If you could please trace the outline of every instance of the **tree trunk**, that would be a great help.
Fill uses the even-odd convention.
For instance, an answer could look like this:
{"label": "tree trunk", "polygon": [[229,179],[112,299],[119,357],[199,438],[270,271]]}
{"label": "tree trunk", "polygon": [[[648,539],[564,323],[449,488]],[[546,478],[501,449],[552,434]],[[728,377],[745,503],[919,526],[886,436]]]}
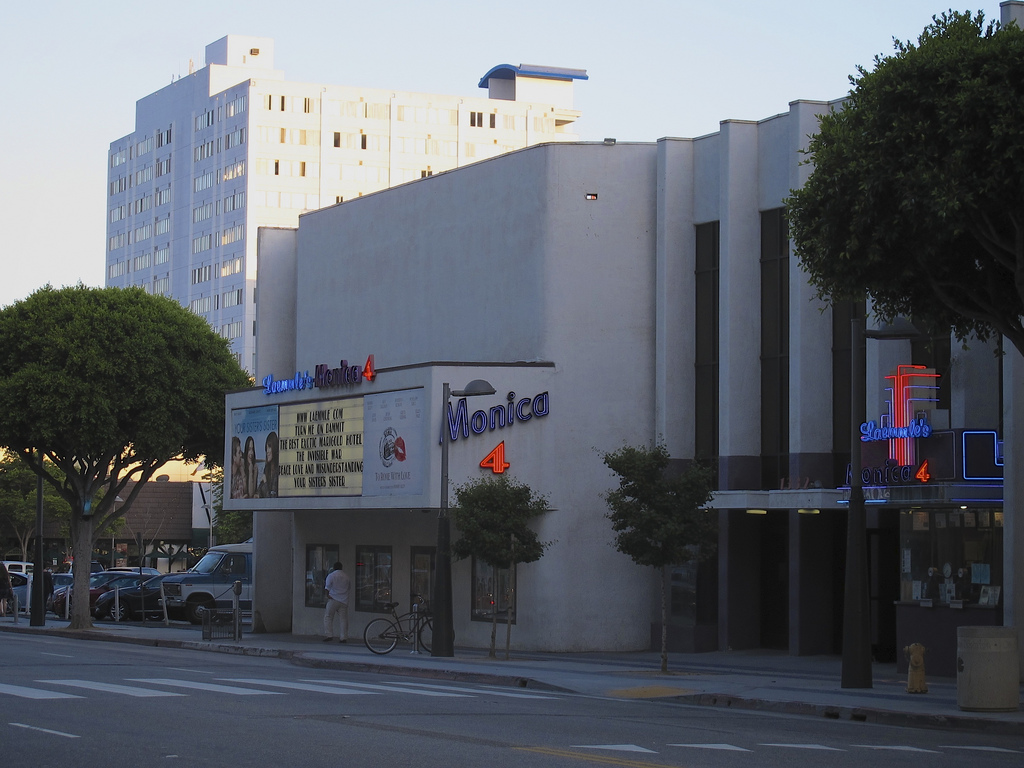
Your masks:
{"label": "tree trunk", "polygon": [[661,570],[661,672],[666,675],[668,671],[667,640],[668,606],[667,600],[669,581],[669,567],[663,566]]}
{"label": "tree trunk", "polygon": [[93,544],[93,518],[73,513],[70,522],[72,537],[73,567],[73,578],[72,609],[70,629],[88,629],[93,627],[90,611],[89,590]]}
{"label": "tree trunk", "polygon": [[[507,604],[506,615],[506,636],[505,659],[510,661],[510,647],[511,625],[511,620],[513,604],[513,600],[509,599]],[[511,567],[511,582],[514,591],[516,581],[516,564],[514,561]]]}

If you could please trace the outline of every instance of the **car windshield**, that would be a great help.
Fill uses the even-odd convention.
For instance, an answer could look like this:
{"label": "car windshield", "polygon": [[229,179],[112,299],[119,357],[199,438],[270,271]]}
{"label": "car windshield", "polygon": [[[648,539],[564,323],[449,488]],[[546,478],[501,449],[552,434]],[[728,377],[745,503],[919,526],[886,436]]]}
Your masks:
{"label": "car windshield", "polygon": [[207,552],[201,559],[191,570],[196,573],[207,574],[213,572],[224,556],[224,552]]}

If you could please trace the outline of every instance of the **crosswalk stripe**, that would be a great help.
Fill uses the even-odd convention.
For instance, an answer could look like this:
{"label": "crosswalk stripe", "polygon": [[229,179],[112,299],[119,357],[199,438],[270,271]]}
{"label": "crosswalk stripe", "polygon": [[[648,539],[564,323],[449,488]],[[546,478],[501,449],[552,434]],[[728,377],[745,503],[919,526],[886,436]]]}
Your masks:
{"label": "crosswalk stripe", "polygon": [[721,743],[697,744],[690,744],[672,743],[667,746],[690,748],[705,749],[728,751],[735,751],[750,752],[751,750],[729,744]]}
{"label": "crosswalk stripe", "polygon": [[70,679],[71,680],[39,680],[35,682],[56,685],[61,685],[136,697],[158,697],[181,696],[185,694],[156,690],[91,681]]}
{"label": "crosswalk stripe", "polygon": [[759,745],[760,746],[814,750],[829,751],[846,751],[841,749],[826,746],[818,744],[786,743],[764,743]]}
{"label": "crosswalk stripe", "polygon": [[156,679],[129,679],[129,681],[197,690],[238,695],[283,695],[278,691],[267,691],[250,688],[245,688],[183,680],[158,678]]}
{"label": "crosswalk stripe", "polygon": [[277,687],[338,695],[377,695],[369,691],[347,689],[339,687],[298,682],[294,682],[266,679],[231,679],[217,678],[223,682],[240,683]]}
{"label": "crosswalk stripe", "polygon": [[328,685],[348,686],[367,689],[391,692],[398,692],[431,697],[470,697],[465,694],[457,693],[448,693],[437,691],[419,690],[410,688],[400,687],[397,685],[385,685],[358,683],[343,681],[338,681],[322,680],[321,682]]}
{"label": "crosswalk stripe", "polygon": [[0,694],[6,694],[31,699],[55,699],[84,698],[78,695],[55,691],[51,691],[14,685],[0,684]]}
{"label": "crosswalk stripe", "polygon": [[480,695],[493,695],[502,697],[528,699],[552,700],[558,698],[552,696],[511,692],[498,690],[460,687],[456,686],[445,686],[429,684],[409,682],[404,682],[400,685],[449,691],[457,691]]}

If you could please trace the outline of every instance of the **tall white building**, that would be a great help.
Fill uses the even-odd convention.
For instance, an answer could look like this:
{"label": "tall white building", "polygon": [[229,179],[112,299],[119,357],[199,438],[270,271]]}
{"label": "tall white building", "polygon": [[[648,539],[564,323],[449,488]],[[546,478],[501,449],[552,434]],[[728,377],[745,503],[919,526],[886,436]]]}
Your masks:
{"label": "tall white building", "polygon": [[149,292],[171,296],[204,317],[228,339],[242,366],[255,371],[256,228],[296,226],[300,214],[537,143],[577,140],[571,129],[580,112],[573,110],[573,83],[588,78],[584,70],[501,64],[485,74],[478,85],[489,90],[486,98],[400,92],[326,84],[289,82],[274,66],[274,42],[269,38],[230,35],[206,46],[206,66],[137,101],[135,131],[111,143],[109,152],[106,286],[142,286]]}

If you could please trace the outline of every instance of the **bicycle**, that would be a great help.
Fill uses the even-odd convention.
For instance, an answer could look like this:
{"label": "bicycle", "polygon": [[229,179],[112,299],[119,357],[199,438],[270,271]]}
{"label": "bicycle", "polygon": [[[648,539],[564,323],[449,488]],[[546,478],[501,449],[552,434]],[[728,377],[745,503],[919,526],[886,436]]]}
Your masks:
{"label": "bicycle", "polygon": [[414,599],[413,610],[399,616],[396,610],[399,603],[391,602],[383,604],[384,609],[391,612],[392,618],[377,618],[368,623],[364,631],[364,643],[371,652],[381,655],[390,653],[396,646],[399,641],[413,643],[414,647],[413,653],[419,653],[420,647],[429,653],[431,649],[432,631],[432,618],[423,597],[417,595]]}

